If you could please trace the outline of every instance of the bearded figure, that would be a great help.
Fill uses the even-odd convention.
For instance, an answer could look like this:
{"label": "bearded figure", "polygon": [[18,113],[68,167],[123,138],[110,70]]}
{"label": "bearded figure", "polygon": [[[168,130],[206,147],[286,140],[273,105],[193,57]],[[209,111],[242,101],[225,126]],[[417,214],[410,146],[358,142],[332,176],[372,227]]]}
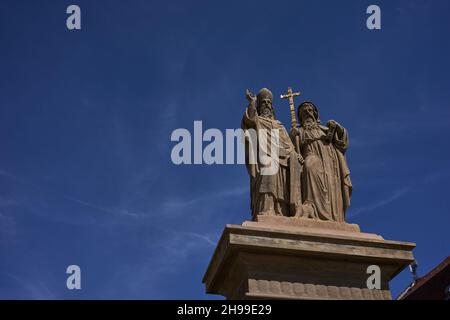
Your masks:
{"label": "bearded figure", "polygon": [[345,222],[345,213],[350,204],[352,185],[350,178],[350,173],[345,156],[349,143],[348,133],[346,129],[334,120],[330,120],[325,127],[320,124],[318,108],[311,102],[303,102],[298,108],[297,115],[301,126],[292,129],[291,138],[295,145],[299,146],[300,150],[296,150],[304,157],[304,162],[301,175],[301,189],[303,205],[302,217],[341,222]]}
{"label": "bearded figure", "polygon": [[[257,220],[257,215],[270,215],[293,216],[300,214],[301,206],[300,183],[300,164],[301,158],[297,153],[284,126],[276,119],[272,102],[273,96],[270,90],[262,88],[256,98],[247,90],[246,96],[249,103],[242,120],[242,128],[246,135],[246,164],[250,179],[251,206],[253,219]],[[256,161],[249,161],[249,152],[257,151]],[[252,135],[248,135],[249,131],[256,133],[251,140]],[[276,168],[271,173],[267,167]],[[273,139],[276,133],[278,139]]]}

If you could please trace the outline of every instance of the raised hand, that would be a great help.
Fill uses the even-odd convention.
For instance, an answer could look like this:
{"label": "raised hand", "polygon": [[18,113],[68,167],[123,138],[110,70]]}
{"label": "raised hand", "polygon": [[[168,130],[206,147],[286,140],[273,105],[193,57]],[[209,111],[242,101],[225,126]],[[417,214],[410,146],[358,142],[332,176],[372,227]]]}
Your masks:
{"label": "raised hand", "polygon": [[250,89],[246,89],[246,94],[245,94],[248,101],[251,103],[256,101],[256,99],[254,95],[251,91],[248,90]]}
{"label": "raised hand", "polygon": [[335,127],[339,125],[335,120],[330,120],[327,122],[327,126],[329,127],[332,126],[336,126]]}
{"label": "raised hand", "polygon": [[339,137],[340,136],[343,134],[344,130],[344,129],[339,123],[334,120],[330,120],[327,122],[327,126],[330,128],[334,127],[336,131]]}

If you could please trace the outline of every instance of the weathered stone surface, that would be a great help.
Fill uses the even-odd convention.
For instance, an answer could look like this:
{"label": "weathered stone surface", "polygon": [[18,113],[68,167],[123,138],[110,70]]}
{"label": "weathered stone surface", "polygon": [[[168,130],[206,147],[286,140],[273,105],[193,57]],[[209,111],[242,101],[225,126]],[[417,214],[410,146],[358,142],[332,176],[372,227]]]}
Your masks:
{"label": "weathered stone surface", "polygon": [[310,233],[315,233],[331,235],[342,235],[348,237],[368,238],[377,239],[383,239],[381,236],[370,233],[362,233],[358,225],[356,224],[341,223],[332,221],[324,221],[305,218],[274,216],[261,215],[257,217],[257,221],[245,221],[242,225],[246,227],[253,227],[274,230],[279,230],[299,232]]}
{"label": "weathered stone surface", "polygon": [[[273,93],[266,88],[262,88],[256,97],[247,89],[246,95],[249,104],[244,113],[241,124],[242,129],[246,132],[245,138],[246,152],[246,164],[250,179],[250,202],[253,220],[258,215],[275,215],[290,216],[301,215],[301,208],[300,179],[301,167],[300,156],[296,153],[289,134],[281,122],[276,119],[273,104]],[[253,140],[251,130],[256,130]],[[250,161],[253,157],[255,161]]]}
{"label": "weathered stone surface", "polygon": [[360,232],[360,227],[356,224],[340,223],[332,221],[323,221],[306,218],[292,217],[276,216],[262,215],[258,215],[255,221],[245,221],[242,226],[254,226],[261,227],[265,226],[269,227],[285,229],[289,229],[308,228],[309,230],[314,229],[321,229],[337,231],[356,232]]}
{"label": "weathered stone surface", "polygon": [[[245,222],[243,226],[233,225],[226,226],[203,280],[207,293],[222,295],[230,299],[382,299],[391,299],[389,288],[389,281],[413,260],[412,250],[416,245],[412,243],[384,240],[379,236],[352,231],[335,230],[326,228],[284,227],[266,219],[264,222]],[[367,290],[367,267],[374,264],[381,267],[381,290]],[[354,226],[349,228],[355,230]]]}
{"label": "weathered stone surface", "polygon": [[298,106],[298,125],[295,114],[294,97],[300,95],[289,87],[287,94],[281,95],[281,99],[289,99],[291,114],[291,133],[289,134],[281,122],[276,119],[272,92],[266,88],[261,89],[256,96],[247,89],[246,96],[249,103],[242,118],[241,126],[245,133],[246,166],[250,177],[250,204],[253,220],[257,220],[259,215],[311,218],[310,219],[345,223],[345,213],[350,204],[352,184],[345,154],[349,146],[349,137],[347,129],[334,120],[327,121],[326,126],[322,125],[319,116],[319,111],[316,105],[308,100]]}

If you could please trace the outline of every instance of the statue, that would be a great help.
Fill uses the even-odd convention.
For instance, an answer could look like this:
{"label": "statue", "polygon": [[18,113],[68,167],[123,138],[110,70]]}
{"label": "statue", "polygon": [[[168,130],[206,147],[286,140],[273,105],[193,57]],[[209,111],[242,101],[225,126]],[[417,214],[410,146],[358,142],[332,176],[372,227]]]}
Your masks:
{"label": "statue", "polygon": [[[208,293],[220,294],[229,299],[314,299],[391,300],[389,281],[414,260],[413,253],[414,243],[384,240],[380,235],[362,232],[358,225],[345,222],[345,211],[349,207],[352,185],[345,155],[349,143],[347,129],[332,119],[325,126],[320,124],[318,108],[311,102],[303,102],[296,110],[293,98],[301,94],[288,87],[288,92],[279,97],[288,100],[291,112],[291,136],[287,135],[286,129],[275,117],[271,92],[267,89],[261,89],[256,98],[247,90],[248,106],[243,117],[242,126],[244,133],[246,164],[250,177],[251,204],[254,221],[245,221],[240,225],[226,225],[203,279]],[[280,135],[275,144],[271,140],[270,147],[264,146],[264,135],[254,135],[255,130],[270,131],[271,137]],[[262,174],[270,162],[276,162],[279,157],[280,166],[269,175]],[[258,151],[258,159],[251,158],[256,144]]]}
{"label": "statue", "polygon": [[303,156],[304,160],[301,176],[301,192],[303,203],[301,216],[308,218],[345,222],[345,211],[349,207],[352,188],[349,171],[345,155],[349,142],[348,133],[346,129],[334,120],[330,120],[325,127],[320,124],[318,108],[311,102],[304,102],[298,107],[297,114],[300,125],[292,128],[291,138],[297,147],[297,152]]}
{"label": "statue", "polygon": [[[256,220],[258,215],[268,215],[297,216],[301,214],[300,173],[301,168],[300,164],[302,160],[301,156],[296,152],[288,133],[282,123],[276,119],[272,102],[273,96],[270,90],[262,88],[255,99],[253,94],[247,90],[246,96],[249,103],[242,120],[242,129],[247,133],[252,129],[258,133],[256,139],[251,139],[246,134],[246,164],[248,172],[250,176],[250,184],[251,206],[253,219]],[[275,174],[263,174],[262,170],[268,164],[261,159],[259,152],[255,162],[248,161],[248,155],[252,148],[252,144],[256,144],[258,150],[262,149],[264,154],[272,163],[276,162],[278,165]],[[278,133],[278,142],[270,144],[270,148],[263,147],[262,136],[258,134],[263,131],[267,133],[267,140],[271,141],[271,130],[276,130]]]}

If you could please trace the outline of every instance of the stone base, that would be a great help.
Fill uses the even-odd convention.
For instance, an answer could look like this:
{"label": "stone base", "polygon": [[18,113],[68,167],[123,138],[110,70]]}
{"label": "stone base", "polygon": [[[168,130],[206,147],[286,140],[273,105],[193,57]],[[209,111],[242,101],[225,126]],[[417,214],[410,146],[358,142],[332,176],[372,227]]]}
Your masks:
{"label": "stone base", "polygon": [[[340,223],[332,221],[324,221],[302,218],[278,216],[261,215],[257,217],[257,221],[246,221],[241,225],[252,227],[261,227],[275,229],[297,231],[302,230],[311,233],[322,233],[326,232],[328,234],[343,234],[348,235],[353,232],[355,236],[361,237],[363,235],[371,237],[376,235],[370,234],[364,234],[360,232],[360,227],[356,224]],[[382,239],[379,235],[375,237]]]}
{"label": "stone base", "polygon": [[[227,224],[203,279],[207,293],[222,295],[229,299],[391,299],[389,281],[414,260],[412,251],[416,244],[406,242],[388,241],[375,234],[361,233],[357,225],[318,221],[307,219],[267,216],[260,216],[257,222],[251,221],[244,222],[242,226]],[[368,274],[367,267],[371,265],[378,265],[381,270],[381,290],[368,290],[367,285]]]}

